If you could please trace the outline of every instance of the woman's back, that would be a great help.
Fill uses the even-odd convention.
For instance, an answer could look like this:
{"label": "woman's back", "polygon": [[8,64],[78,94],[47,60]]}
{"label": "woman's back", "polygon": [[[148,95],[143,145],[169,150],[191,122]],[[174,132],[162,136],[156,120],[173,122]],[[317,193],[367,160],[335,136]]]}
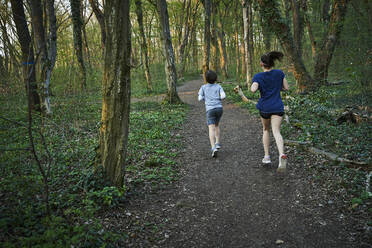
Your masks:
{"label": "woman's back", "polygon": [[283,103],[281,99],[280,92],[283,86],[283,81],[285,74],[280,70],[276,69],[272,69],[272,70],[255,74],[255,75],[252,81],[258,83],[259,87],[260,94],[261,96],[256,106],[261,112],[269,113],[278,112],[284,112],[284,107]]}

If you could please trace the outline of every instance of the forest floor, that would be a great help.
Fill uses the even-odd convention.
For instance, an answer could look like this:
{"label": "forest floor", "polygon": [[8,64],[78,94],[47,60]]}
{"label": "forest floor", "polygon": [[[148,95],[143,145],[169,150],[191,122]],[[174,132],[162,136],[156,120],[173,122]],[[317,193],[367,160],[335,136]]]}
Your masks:
{"label": "forest floor", "polygon": [[[197,92],[202,84],[202,80],[194,80],[186,83],[178,89],[182,101],[190,106],[187,118],[180,132],[183,138],[182,149],[178,159],[181,175],[179,180],[154,193],[146,193],[130,199],[123,212],[112,211],[104,214],[103,219],[110,220],[110,226],[128,233],[128,238],[125,245],[129,247],[371,247],[371,230],[367,230],[360,221],[361,216],[354,216],[348,203],[343,202],[339,196],[345,193],[335,182],[339,179],[329,170],[321,170],[323,158],[308,154],[290,147],[285,147],[289,158],[287,173],[277,174],[278,155],[274,140],[271,141],[271,150],[272,164],[264,166],[261,162],[264,153],[261,141],[262,131],[260,120],[243,109],[228,102],[224,102],[224,112],[220,123],[222,148],[215,159],[211,157],[205,115],[204,102],[197,102]],[[327,177],[326,182],[316,180],[317,173]],[[317,167],[317,172],[312,173],[309,168]],[[126,219],[125,224],[120,219]]]}

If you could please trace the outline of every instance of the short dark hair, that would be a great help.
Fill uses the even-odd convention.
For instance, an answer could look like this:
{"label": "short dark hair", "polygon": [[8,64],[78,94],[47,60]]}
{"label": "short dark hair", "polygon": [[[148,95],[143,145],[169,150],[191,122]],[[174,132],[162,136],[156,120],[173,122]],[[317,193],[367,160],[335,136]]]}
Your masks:
{"label": "short dark hair", "polygon": [[217,79],[217,75],[214,71],[210,70],[209,69],[206,73],[206,81],[209,83],[213,84],[215,83]]}

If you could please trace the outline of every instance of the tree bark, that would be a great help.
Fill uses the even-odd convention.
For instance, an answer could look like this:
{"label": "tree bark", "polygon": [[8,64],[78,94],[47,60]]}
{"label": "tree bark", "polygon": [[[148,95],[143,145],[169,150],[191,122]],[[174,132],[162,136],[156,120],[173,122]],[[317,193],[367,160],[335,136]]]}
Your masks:
{"label": "tree bark", "polygon": [[320,47],[315,61],[314,72],[314,77],[318,82],[323,83],[327,83],[328,71],[329,65],[332,59],[333,54],[337,43],[340,37],[341,32],[343,27],[344,20],[346,13],[349,0],[335,0],[332,7],[332,11],[328,27],[327,33]]}
{"label": "tree bark", "polygon": [[311,90],[315,88],[315,82],[307,71],[305,67],[302,59],[299,55],[294,47],[293,40],[289,27],[285,21],[281,18],[280,13],[277,7],[275,0],[257,0],[260,8],[260,13],[267,24],[270,28],[275,34],[279,41],[286,55],[288,56],[290,63],[292,63],[294,68],[294,75],[296,79],[297,87],[299,92],[306,92],[307,90]]}
{"label": "tree bark", "polygon": [[41,110],[40,105],[40,98],[37,89],[36,77],[34,56],[34,52],[33,45],[30,34],[28,28],[23,5],[22,1],[15,0],[11,0],[11,4],[13,17],[16,27],[18,39],[21,47],[22,55],[23,77],[27,94],[28,87],[30,91],[31,103],[31,109],[39,111]]}
{"label": "tree bark", "polygon": [[175,57],[171,38],[169,24],[169,17],[168,13],[166,0],[157,0],[157,9],[160,23],[161,33],[161,39],[163,44],[163,48],[165,59],[166,59],[165,63],[165,67],[167,86],[167,95],[164,100],[169,103],[173,104],[177,104],[181,102],[176,89],[177,81],[177,76],[175,62]]}
{"label": "tree bark", "polygon": [[210,47],[211,35],[210,28],[211,8],[211,4],[210,0],[204,0],[203,3],[205,11],[204,16],[204,35],[203,54],[203,75],[204,83],[207,83],[206,78],[206,73],[209,69],[210,51]]}
{"label": "tree bark", "polygon": [[125,163],[127,150],[129,127],[130,99],[130,72],[131,42],[131,35],[129,14],[130,6],[130,0],[106,0],[104,8],[106,33],[104,59],[104,71],[102,83],[103,94],[102,111],[100,134],[100,144],[98,152],[99,157],[96,161],[96,169],[102,166],[107,179],[115,186],[120,187],[123,185]]}
{"label": "tree bark", "polygon": [[102,48],[106,47],[105,46],[106,33],[105,28],[105,23],[104,14],[99,7],[98,1],[96,0],[89,0],[89,2],[95,15],[100,26],[101,34],[101,38]]}
{"label": "tree bark", "polygon": [[146,39],[143,24],[143,17],[142,4],[141,0],[135,0],[136,10],[137,19],[139,27],[140,35],[140,37],[141,51],[144,63],[145,75],[146,80],[147,84],[147,89],[148,91],[152,91],[152,87],[150,71],[149,64],[148,51]]}
{"label": "tree bark", "polygon": [[83,57],[82,36],[82,25],[83,25],[81,17],[81,0],[70,0],[72,17],[73,29],[74,50],[79,64],[80,70],[80,76],[81,88],[82,90],[86,88],[86,71],[85,62]]}

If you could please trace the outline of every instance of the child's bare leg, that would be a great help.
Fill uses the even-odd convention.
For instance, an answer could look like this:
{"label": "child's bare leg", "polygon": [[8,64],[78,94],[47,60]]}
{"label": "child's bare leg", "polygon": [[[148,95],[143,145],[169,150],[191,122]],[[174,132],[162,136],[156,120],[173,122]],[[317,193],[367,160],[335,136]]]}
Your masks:
{"label": "child's bare leg", "polygon": [[282,136],[280,132],[280,128],[282,120],[282,117],[277,115],[272,115],[271,119],[271,123],[273,135],[275,139],[278,150],[280,155],[284,154],[284,145]]}
{"label": "child's bare leg", "polygon": [[215,124],[215,140],[216,138],[215,143],[218,143],[219,145],[220,141],[220,131],[219,124]]}
{"label": "child's bare leg", "polygon": [[270,156],[269,155],[270,137],[270,132],[269,134],[270,126],[270,119],[267,119],[261,118],[261,120],[263,128],[263,135],[262,139],[264,148],[265,156],[266,157]]}
{"label": "child's bare leg", "polygon": [[209,132],[209,136],[211,147],[212,148],[214,147],[215,143],[215,139],[216,131],[215,133],[216,127],[214,124],[210,124],[209,126],[208,124]]}

